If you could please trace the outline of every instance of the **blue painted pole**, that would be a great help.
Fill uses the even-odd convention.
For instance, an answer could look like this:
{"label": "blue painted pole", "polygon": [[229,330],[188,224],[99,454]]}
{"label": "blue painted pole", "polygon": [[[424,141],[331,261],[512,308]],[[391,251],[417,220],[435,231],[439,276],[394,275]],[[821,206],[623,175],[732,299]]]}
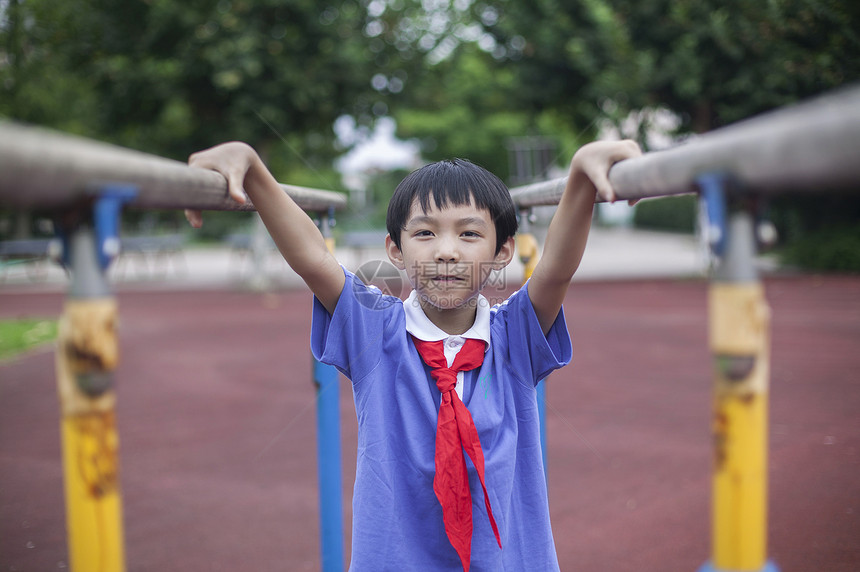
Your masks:
{"label": "blue painted pole", "polygon": [[[344,568],[343,509],[339,395],[339,373],[336,368],[313,359],[313,378],[317,391],[317,438],[320,518],[321,572],[342,572]],[[330,251],[334,251],[334,240],[331,236],[331,227],[334,223],[333,218],[333,208],[328,213],[320,217],[320,229]]]}
{"label": "blue painted pole", "polygon": [[320,535],[322,564],[321,568],[323,572],[340,572],[344,571],[342,479],[339,409],[339,372],[332,366],[321,363],[314,359],[313,370],[314,381],[317,387],[317,434],[320,522]]}

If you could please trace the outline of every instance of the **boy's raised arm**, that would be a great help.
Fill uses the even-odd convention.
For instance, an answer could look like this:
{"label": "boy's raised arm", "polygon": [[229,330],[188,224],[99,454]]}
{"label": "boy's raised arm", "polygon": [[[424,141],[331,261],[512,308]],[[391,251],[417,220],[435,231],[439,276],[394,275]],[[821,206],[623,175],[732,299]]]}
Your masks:
{"label": "boy's raised arm", "polygon": [[615,193],[608,179],[609,170],[614,163],[642,154],[636,142],[626,141],[603,141],[591,143],[580,148],[573,157],[565,190],[549,227],[542,256],[531,277],[528,288],[529,295],[544,333],[548,332],[558,314],[571,280],[581,261],[589,233],[596,194],[610,202],[615,201]]}
{"label": "boy's raised arm", "polygon": [[[301,277],[327,310],[333,313],[345,282],[343,270],[326,245],[324,239],[314,223],[300,207],[283,191],[253,148],[244,143],[230,142],[191,155],[188,165],[215,170],[227,178],[229,195],[238,202],[245,203],[245,193],[252,201],[279,250],[292,269]],[[199,211],[186,211],[186,215],[192,226],[199,227],[203,221]]]}

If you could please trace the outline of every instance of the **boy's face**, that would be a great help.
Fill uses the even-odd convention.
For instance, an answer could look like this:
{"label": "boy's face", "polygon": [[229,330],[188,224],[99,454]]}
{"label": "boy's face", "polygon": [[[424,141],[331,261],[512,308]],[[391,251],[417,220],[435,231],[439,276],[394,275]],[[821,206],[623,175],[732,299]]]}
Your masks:
{"label": "boy's face", "polygon": [[509,238],[496,254],[496,228],[488,210],[475,208],[474,201],[467,205],[449,205],[442,209],[438,208],[432,200],[429,210],[424,214],[416,198],[413,203],[405,225],[400,234],[401,249],[397,247],[389,236],[385,241],[390,261],[401,270],[405,270],[412,286],[418,294],[423,306],[429,305],[440,310],[449,310],[466,307],[475,299],[492,271],[504,268],[510,261],[513,255],[513,239]]}

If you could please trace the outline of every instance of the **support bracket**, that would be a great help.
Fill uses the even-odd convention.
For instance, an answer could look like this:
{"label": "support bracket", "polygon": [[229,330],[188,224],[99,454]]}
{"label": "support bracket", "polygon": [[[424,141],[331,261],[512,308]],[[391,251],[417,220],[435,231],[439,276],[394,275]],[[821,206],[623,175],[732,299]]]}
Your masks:
{"label": "support bracket", "polygon": [[702,174],[695,179],[701,191],[701,195],[705,209],[707,222],[706,235],[709,245],[714,255],[718,257],[722,256],[725,250],[727,232],[726,201],[726,189],[729,184],[730,178],[727,174],[719,172]]}
{"label": "support bracket", "polygon": [[138,192],[136,186],[121,184],[106,184],[93,193],[92,202],[62,214],[58,219],[56,235],[60,245],[57,260],[66,268],[72,268],[71,250],[71,237],[78,225],[85,221],[94,227],[96,255],[99,267],[103,272],[120,252],[121,246],[119,234],[121,209],[124,204],[134,199]]}
{"label": "support bracket", "polygon": [[103,187],[93,206],[93,214],[97,245],[97,252],[100,266],[104,271],[120,252],[121,244],[119,235],[120,217],[122,206],[136,197],[137,193],[136,187],[130,185],[110,184]]}

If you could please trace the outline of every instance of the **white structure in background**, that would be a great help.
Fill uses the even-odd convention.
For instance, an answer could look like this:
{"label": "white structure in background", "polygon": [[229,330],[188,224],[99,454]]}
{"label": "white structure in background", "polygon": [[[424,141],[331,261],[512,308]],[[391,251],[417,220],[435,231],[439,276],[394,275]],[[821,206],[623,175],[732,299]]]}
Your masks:
{"label": "white structure in background", "polygon": [[[666,108],[647,108],[631,112],[619,122],[615,122],[605,119],[599,125],[598,140],[618,140],[627,138],[638,139],[640,133],[645,133],[645,143],[649,151],[655,151],[668,148],[677,142],[671,135],[679,127],[681,120],[676,114]],[[612,226],[619,226],[626,227],[632,224],[633,213],[634,207],[630,207],[625,201],[613,204],[603,203],[598,205],[599,215],[603,222]],[[603,103],[603,110],[611,114],[615,106],[614,102],[608,101]]]}
{"label": "white structure in background", "polygon": [[393,118],[383,117],[377,120],[372,132],[357,128],[354,118],[347,116],[342,116],[335,122],[334,129],[340,143],[345,147],[352,147],[351,150],[337,160],[335,165],[338,171],[342,173],[344,184],[350,192],[350,203],[359,207],[366,205],[366,190],[368,179],[373,173],[401,168],[416,168],[421,165],[420,146],[416,141],[403,141],[395,138],[396,124]]}

